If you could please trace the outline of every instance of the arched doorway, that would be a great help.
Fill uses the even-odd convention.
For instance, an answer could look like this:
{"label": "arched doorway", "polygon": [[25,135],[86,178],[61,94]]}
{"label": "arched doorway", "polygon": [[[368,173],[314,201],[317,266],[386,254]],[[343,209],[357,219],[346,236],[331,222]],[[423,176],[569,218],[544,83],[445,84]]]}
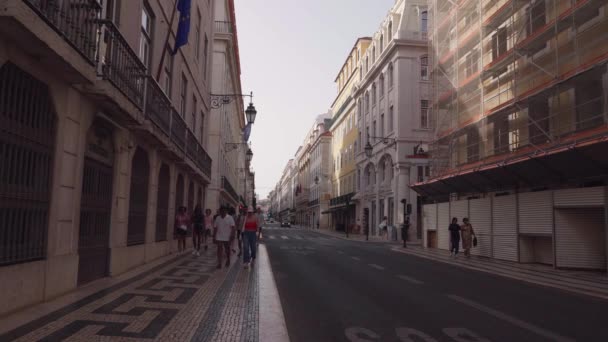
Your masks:
{"label": "arched doorway", "polygon": [[48,86],[11,63],[6,63],[0,69],[0,196],[0,260],[0,266],[44,259],[46,255],[50,196],[52,177],[53,153],[55,145],[56,114],[49,91]]}
{"label": "arched doorway", "polygon": [[79,255],[78,284],[83,284],[107,276],[109,261],[109,236],[111,225],[111,213],[112,203],[114,148],[112,127],[100,120],[95,120],[88,132],[83,172],[78,251]]}
{"label": "arched doorway", "polygon": [[130,191],[129,212],[127,239],[127,246],[142,244],[145,243],[146,224],[147,220],[149,165],[147,152],[138,146],[132,160]]}
{"label": "arched doorway", "polygon": [[163,163],[160,169],[158,181],[158,192],[156,214],[156,226],[155,241],[167,241],[168,214],[170,186],[170,171],[169,166]]}

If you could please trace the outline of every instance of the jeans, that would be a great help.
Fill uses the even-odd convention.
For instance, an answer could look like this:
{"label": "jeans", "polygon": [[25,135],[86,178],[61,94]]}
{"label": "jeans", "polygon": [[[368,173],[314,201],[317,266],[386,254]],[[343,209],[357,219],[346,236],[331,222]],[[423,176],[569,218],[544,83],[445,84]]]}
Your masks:
{"label": "jeans", "polygon": [[243,254],[244,262],[246,263],[250,262],[252,258],[255,259],[256,257],[256,247],[257,241],[256,243],[257,237],[255,231],[244,231],[242,235],[243,250]]}
{"label": "jeans", "polygon": [[459,250],[460,239],[451,239],[451,242],[450,251],[456,254],[458,254]]}

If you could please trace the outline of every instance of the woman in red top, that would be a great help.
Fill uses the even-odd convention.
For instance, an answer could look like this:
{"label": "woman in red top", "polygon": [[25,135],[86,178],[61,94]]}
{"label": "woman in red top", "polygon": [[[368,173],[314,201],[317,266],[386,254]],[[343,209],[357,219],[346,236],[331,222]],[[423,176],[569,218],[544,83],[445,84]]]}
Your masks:
{"label": "woman in red top", "polygon": [[256,256],[256,246],[257,232],[259,228],[258,223],[258,217],[254,213],[253,208],[249,207],[248,210],[247,215],[244,220],[242,236],[244,263],[245,268],[249,267],[251,260],[255,260]]}

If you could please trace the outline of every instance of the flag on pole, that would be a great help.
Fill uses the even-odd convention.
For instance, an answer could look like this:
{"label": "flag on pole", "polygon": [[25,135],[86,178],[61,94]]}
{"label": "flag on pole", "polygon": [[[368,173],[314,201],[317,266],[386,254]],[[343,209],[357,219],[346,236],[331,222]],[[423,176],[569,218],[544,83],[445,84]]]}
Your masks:
{"label": "flag on pole", "polygon": [[178,29],[176,37],[175,46],[173,51],[173,55],[175,55],[181,46],[188,44],[188,39],[190,28],[190,20],[191,0],[179,0],[177,7],[178,11],[180,12],[180,16],[178,25]]}
{"label": "flag on pole", "polygon": [[251,123],[248,123],[244,128],[243,130],[244,140],[246,143],[249,140],[251,132]]}

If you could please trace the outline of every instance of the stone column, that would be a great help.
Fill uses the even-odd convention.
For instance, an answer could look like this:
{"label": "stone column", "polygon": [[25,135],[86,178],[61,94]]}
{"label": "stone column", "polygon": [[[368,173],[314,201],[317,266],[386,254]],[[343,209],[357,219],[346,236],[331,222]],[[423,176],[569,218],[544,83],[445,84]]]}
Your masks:
{"label": "stone column", "polygon": [[156,245],[156,214],[158,194],[158,179],[161,162],[158,154],[155,150],[151,150],[148,152],[149,166],[148,202],[148,207],[147,212],[145,246],[146,246],[145,253],[145,261],[148,262],[162,256],[162,252]]}

